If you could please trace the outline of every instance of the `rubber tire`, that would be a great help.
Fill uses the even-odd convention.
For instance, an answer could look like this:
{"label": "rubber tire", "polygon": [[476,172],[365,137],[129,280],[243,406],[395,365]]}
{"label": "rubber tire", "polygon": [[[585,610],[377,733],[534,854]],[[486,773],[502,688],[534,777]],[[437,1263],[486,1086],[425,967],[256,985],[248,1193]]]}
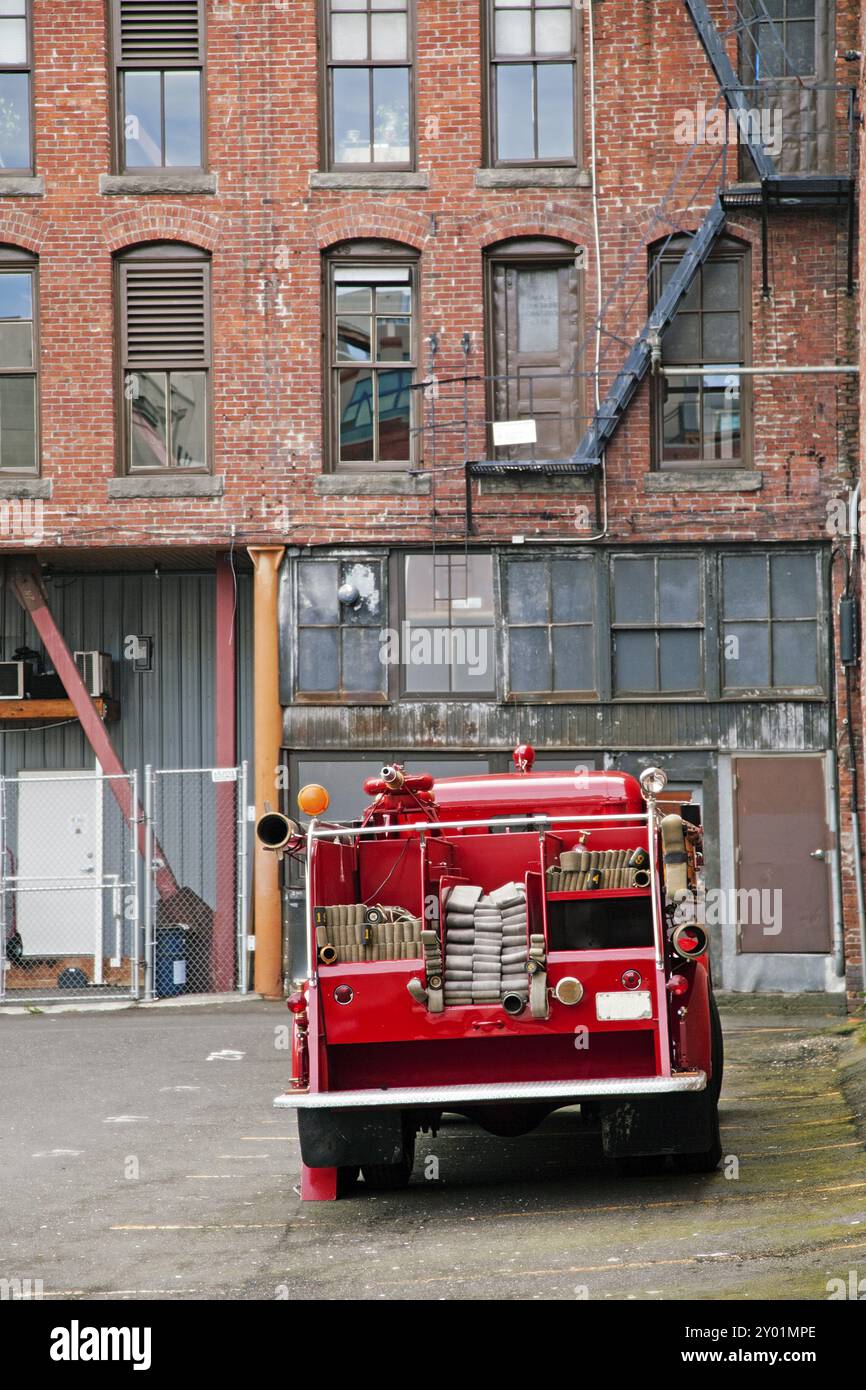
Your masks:
{"label": "rubber tire", "polygon": [[392,1164],[371,1164],[361,1165],[361,1173],[368,1189],[372,1191],[392,1191],[403,1190],[408,1186],[414,1165],[415,1155],[415,1137],[414,1132],[411,1136],[405,1135],[402,1161]]}
{"label": "rubber tire", "polygon": [[356,1187],[360,1171],[357,1165],[338,1167],[337,1186],[337,1198],[344,1197],[351,1195]]}
{"label": "rubber tire", "polygon": [[682,1153],[671,1155],[674,1171],[682,1174],[693,1173],[709,1173],[716,1170],[722,1157],[722,1148],[719,1128],[718,1109],[718,1098],[711,1085],[705,1093],[710,1111],[710,1119],[713,1135],[712,1143],[707,1150],[694,1153]]}
{"label": "rubber tire", "polygon": [[721,1020],[714,994],[710,992],[709,1000],[710,1006],[712,1077],[708,1088],[717,1101],[720,1094],[723,1080],[724,1068],[724,1041]]}

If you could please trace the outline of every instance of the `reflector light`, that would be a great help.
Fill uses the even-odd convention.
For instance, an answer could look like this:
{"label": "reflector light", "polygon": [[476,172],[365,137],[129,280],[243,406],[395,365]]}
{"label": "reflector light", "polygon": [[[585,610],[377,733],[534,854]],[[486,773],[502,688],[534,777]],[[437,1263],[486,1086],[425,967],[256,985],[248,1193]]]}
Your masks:
{"label": "reflector light", "polygon": [[305,995],[301,992],[294,992],[287,997],[287,1009],[294,1014],[300,1014],[306,1010],[307,1004]]}
{"label": "reflector light", "polygon": [[560,1003],[567,1005],[577,1005],[584,996],[584,987],[576,977],[562,977],[554,988],[554,995]]}
{"label": "reflector light", "polygon": [[312,783],[306,785],[299,791],[297,799],[300,810],[310,816],[316,816],[327,810],[329,803],[329,796],[324,787],[319,784]]}
{"label": "reflector light", "polygon": [[344,1005],[351,1003],[354,997],[354,992],[351,986],[345,984],[341,984],[336,987],[334,991],[334,998],[337,1003]]}
{"label": "reflector light", "polygon": [[673,996],[680,996],[687,992],[689,985],[685,977],[675,974],[667,981],[667,989]]}
{"label": "reflector light", "polygon": [[700,926],[693,924],[683,924],[674,931],[672,938],[672,944],[676,952],[685,959],[691,959],[702,954],[706,951],[708,942],[705,930]]}
{"label": "reflector light", "polygon": [[622,976],[622,984],[625,989],[632,990],[639,988],[642,982],[642,978],[639,972],[635,969],[627,969]]}

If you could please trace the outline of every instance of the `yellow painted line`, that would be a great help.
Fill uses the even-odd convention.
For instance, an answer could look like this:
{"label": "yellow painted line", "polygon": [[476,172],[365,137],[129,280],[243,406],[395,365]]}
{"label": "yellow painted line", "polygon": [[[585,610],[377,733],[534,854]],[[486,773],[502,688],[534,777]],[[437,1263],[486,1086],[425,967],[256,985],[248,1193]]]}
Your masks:
{"label": "yellow painted line", "polygon": [[782,1157],[797,1156],[830,1150],[862,1147],[861,1141],[853,1140],[798,1149],[767,1150],[741,1154],[742,1158]]}
{"label": "yellow painted line", "polygon": [[184,1224],[180,1223],[154,1224],[127,1224],[110,1226],[108,1230],[120,1232],[171,1232],[217,1230],[285,1230],[287,1222],[276,1222],[274,1223],[194,1223]]}
{"label": "yellow painted line", "polygon": [[808,1254],[866,1248],[866,1241],[851,1243],[827,1243],[798,1252],[773,1250],[751,1253],[734,1251],[717,1254],[644,1261],[619,1261],[601,1265],[554,1267],[538,1269],[518,1269],[508,1268],[491,1271],[486,1269],[465,1275],[447,1274],[395,1281],[378,1281],[386,1285],[421,1285],[445,1282],[469,1282],[475,1279],[500,1276],[521,1278],[601,1273],[616,1273],[622,1270],[638,1270],[671,1267],[686,1267],[715,1263],[723,1260],[741,1263],[786,1257],[790,1259],[793,1253]]}

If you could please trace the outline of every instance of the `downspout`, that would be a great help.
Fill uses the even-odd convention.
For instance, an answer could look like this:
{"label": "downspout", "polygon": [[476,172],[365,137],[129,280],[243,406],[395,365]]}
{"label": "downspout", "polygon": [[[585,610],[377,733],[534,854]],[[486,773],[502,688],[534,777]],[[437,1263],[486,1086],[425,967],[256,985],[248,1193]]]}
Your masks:
{"label": "downspout", "polygon": [[[859,819],[859,804],[856,745],[851,719],[852,709],[850,682],[850,672],[847,667],[845,672],[846,690],[846,709],[851,765],[852,790],[851,795],[851,815],[856,894],[859,932],[861,980],[866,990],[866,901],[864,897],[863,869]],[[848,588],[851,584],[851,573],[859,556],[859,510],[861,490],[859,480],[849,500],[849,532],[850,538]]]}
{"label": "downspout", "polygon": [[[279,571],[285,550],[285,546],[256,546],[247,548],[254,567],[254,799],[260,815],[266,803],[276,806],[279,800],[277,783],[282,743],[282,714],[279,685],[279,641],[278,608]],[[256,837],[253,880],[255,957],[254,962],[254,989],[268,998],[282,998],[282,911],[279,858],[263,848]]]}
{"label": "downspout", "polygon": [[828,627],[828,689],[830,693],[829,715],[828,786],[827,811],[828,827],[832,840],[832,846],[829,856],[831,878],[833,963],[834,974],[839,978],[845,975],[845,956],[841,861],[837,742],[836,697],[836,663],[834,633],[834,617],[832,609],[832,570],[835,553],[830,561],[830,621]]}

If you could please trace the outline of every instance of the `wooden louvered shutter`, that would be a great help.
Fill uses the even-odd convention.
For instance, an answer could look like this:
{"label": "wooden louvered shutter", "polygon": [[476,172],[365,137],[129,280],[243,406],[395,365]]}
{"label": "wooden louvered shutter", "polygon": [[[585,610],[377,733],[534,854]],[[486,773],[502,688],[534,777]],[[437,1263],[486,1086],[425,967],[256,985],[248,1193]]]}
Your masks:
{"label": "wooden louvered shutter", "polygon": [[170,66],[195,67],[203,63],[203,5],[200,0],[115,0],[115,40],[116,60],[122,66],[145,67],[163,67]]}
{"label": "wooden louvered shutter", "polygon": [[209,367],[210,341],[208,318],[208,267],[206,263],[166,264],[155,262],[123,265],[123,325],[124,365],[126,369]]}

